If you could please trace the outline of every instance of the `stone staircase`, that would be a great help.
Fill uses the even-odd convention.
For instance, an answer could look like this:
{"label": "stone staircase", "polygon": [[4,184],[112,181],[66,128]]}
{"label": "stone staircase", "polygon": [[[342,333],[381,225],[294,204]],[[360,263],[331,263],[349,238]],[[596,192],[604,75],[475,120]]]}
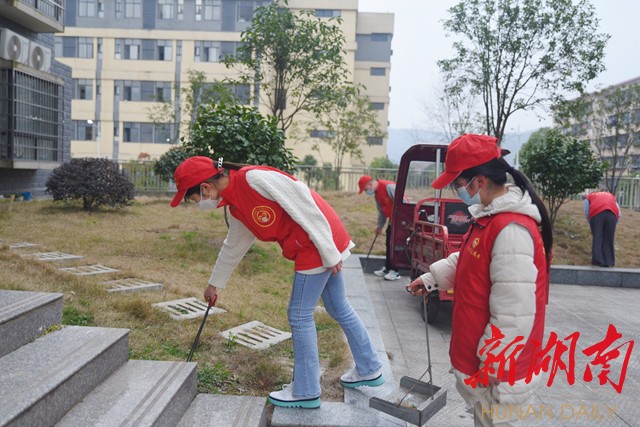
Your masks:
{"label": "stone staircase", "polygon": [[125,329],[71,326],[61,326],[63,294],[0,290],[0,412],[0,426],[193,426],[266,426],[266,398],[197,394],[196,381],[196,363],[161,361],[128,360],[129,342],[129,331]]}

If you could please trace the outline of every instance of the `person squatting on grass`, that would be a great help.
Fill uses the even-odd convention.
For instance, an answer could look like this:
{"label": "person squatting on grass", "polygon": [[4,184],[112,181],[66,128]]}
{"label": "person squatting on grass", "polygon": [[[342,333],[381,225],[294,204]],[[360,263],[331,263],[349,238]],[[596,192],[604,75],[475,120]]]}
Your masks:
{"label": "person squatting on grass", "polygon": [[321,405],[320,370],[314,310],[321,296],[328,313],[339,323],[345,334],[356,366],[340,377],[343,387],[376,386],[383,384],[382,365],[365,327],[346,297],[342,271],[343,262],[350,254],[350,250],[355,246],[335,211],[324,199],[304,184],[282,171],[271,167],[240,165],[219,160],[215,162],[208,157],[196,156],[187,159],[179,165],[174,174],[178,191],[170,204],[174,208],[184,200],[195,202],[199,208],[208,209],[228,206],[230,214],[228,234],[224,241],[204,294],[205,301],[211,301],[220,289],[224,289],[232,273],[256,238],[262,241],[276,241],[282,249],[283,256],[295,262],[295,273],[288,308],[288,320],[291,328],[294,353],[294,378],[291,384],[269,394],[269,401],[276,406],[287,407],[317,408]]}
{"label": "person squatting on grass", "polygon": [[[467,205],[474,220],[463,241],[460,251],[432,264],[429,271],[410,283],[406,289],[415,295],[424,295],[436,289],[455,289],[450,347],[450,358],[457,388],[469,407],[474,407],[475,426],[504,425],[516,425],[520,419],[495,420],[487,415],[487,409],[501,405],[515,405],[525,407],[532,402],[540,377],[527,378],[535,352],[535,342],[542,343],[548,294],[548,275],[553,240],[550,220],[546,208],[523,174],[512,167],[503,159],[496,138],[483,135],[465,134],[454,140],[446,151],[445,170],[431,185],[439,190],[450,184]],[[517,343],[523,345],[513,365],[504,364],[504,373],[499,372],[500,362],[490,357],[500,355],[519,336],[524,338]],[[498,328],[504,336],[495,348],[486,349],[487,340],[495,340],[494,328]],[[470,378],[479,374],[482,380],[473,388]],[[507,183],[507,173],[513,177],[515,185]]]}

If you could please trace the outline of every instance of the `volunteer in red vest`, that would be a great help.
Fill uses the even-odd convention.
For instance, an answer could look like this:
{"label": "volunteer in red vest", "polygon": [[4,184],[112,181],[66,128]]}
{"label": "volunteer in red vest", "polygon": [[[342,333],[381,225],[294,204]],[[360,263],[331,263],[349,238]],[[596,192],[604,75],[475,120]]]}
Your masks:
{"label": "volunteer in red vest", "polygon": [[288,309],[288,319],[291,328],[294,352],[294,382],[269,394],[269,401],[274,405],[284,407],[317,408],[321,405],[320,371],[314,310],[321,296],[327,311],[341,326],[346,336],[356,365],[341,377],[343,387],[376,386],[383,384],[382,366],[368,333],[358,315],[347,300],[342,272],[343,261],[349,256],[354,244],[333,208],[316,193],[290,175],[271,167],[242,165],[196,156],[187,159],[179,165],[174,174],[178,191],[170,205],[175,207],[184,200],[195,202],[199,208],[206,209],[228,206],[230,214],[228,231],[204,293],[205,300],[210,301],[217,295],[218,289],[224,289],[232,273],[255,240],[278,242],[284,257],[295,262],[295,271]]}
{"label": "volunteer in red vest", "polygon": [[613,267],[615,264],[614,242],[616,227],[621,215],[620,209],[613,194],[603,191],[588,194],[584,199],[584,209],[586,218],[589,223],[592,235],[592,265],[604,267]]}
{"label": "volunteer in red vest", "polygon": [[[377,225],[375,231],[376,235],[380,234],[386,222],[391,219],[393,202],[395,194],[396,185],[393,181],[377,179],[374,180],[371,176],[365,175],[359,179],[358,184],[360,189],[359,194],[363,192],[370,196],[374,196],[378,213]],[[386,280],[396,280],[400,278],[399,272],[390,268],[391,232],[391,224],[389,222],[386,228],[386,247],[385,266],[373,273],[377,276],[382,277]]]}
{"label": "volunteer in red vest", "polygon": [[[534,391],[540,380],[539,376],[528,377],[531,364],[534,359],[535,342],[543,342],[546,303],[548,298],[548,273],[552,243],[552,232],[548,211],[523,174],[512,167],[503,159],[496,138],[484,135],[465,134],[453,141],[446,152],[445,171],[431,185],[439,190],[450,185],[467,204],[474,220],[463,241],[460,251],[432,264],[427,272],[409,284],[406,289],[416,295],[424,295],[435,289],[455,289],[450,347],[450,357],[457,388],[468,405],[474,409],[476,425],[494,425],[494,421],[517,426],[517,415],[507,420],[494,420],[493,416],[513,407],[526,409],[534,398]],[[521,337],[517,344],[522,346],[514,356],[514,364],[509,363],[516,338]],[[489,350],[485,345],[491,339],[497,346]],[[516,185],[507,183],[507,174],[512,177]],[[505,335],[498,342],[494,339],[501,334]]]}

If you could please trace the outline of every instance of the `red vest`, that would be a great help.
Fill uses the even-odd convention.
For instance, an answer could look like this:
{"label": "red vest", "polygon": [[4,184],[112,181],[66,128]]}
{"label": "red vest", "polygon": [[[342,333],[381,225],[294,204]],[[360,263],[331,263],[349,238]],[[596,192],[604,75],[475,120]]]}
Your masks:
{"label": "red vest", "polygon": [[[284,257],[295,262],[296,271],[306,270],[324,266],[320,254],[304,229],[292,219],[278,203],[267,199],[251,188],[246,179],[247,171],[257,169],[277,172],[287,176],[294,180],[295,178],[283,172],[273,168],[264,166],[248,166],[237,171],[231,170],[229,174],[229,184],[221,193],[221,201],[219,206],[230,205],[230,214],[240,221],[261,241],[276,241],[280,245]],[[350,237],[333,208],[316,193],[310,190],[315,202],[329,223],[336,248],[341,253],[348,248]]]}
{"label": "red vest", "polygon": [[593,218],[596,215],[607,210],[609,210],[615,214],[618,219],[620,216],[619,207],[617,206],[615,197],[613,194],[606,192],[595,192],[586,196],[589,202],[589,219]]}
{"label": "red vest", "polygon": [[386,218],[391,218],[392,212],[393,203],[393,199],[389,197],[386,186],[392,184],[396,184],[392,181],[384,180],[378,180],[378,184],[377,188],[375,192],[375,197],[376,201],[380,204],[382,212]]}
{"label": "red vest", "polygon": [[[533,327],[526,342],[521,341],[516,345],[525,344],[516,361],[513,380],[518,380],[526,377],[534,354],[534,344],[543,342],[545,314],[548,290],[548,273],[543,241],[536,222],[528,216],[512,213],[501,213],[496,215],[477,219],[467,233],[459,254],[456,272],[455,300],[453,308],[452,331],[450,349],[450,356],[453,367],[470,376],[475,375],[480,370],[480,360],[477,356],[478,345],[490,320],[490,310],[489,301],[491,289],[490,268],[491,254],[495,239],[501,230],[511,223],[517,223],[527,228],[533,237],[534,245],[534,263],[538,271],[536,282],[536,312]],[[500,380],[508,383],[510,379],[508,362]]]}

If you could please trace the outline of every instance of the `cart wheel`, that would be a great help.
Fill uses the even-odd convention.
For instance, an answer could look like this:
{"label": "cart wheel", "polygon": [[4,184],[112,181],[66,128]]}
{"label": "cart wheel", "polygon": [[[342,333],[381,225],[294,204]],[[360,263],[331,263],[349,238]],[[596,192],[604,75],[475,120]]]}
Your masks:
{"label": "cart wheel", "polygon": [[[426,320],[428,324],[434,324],[437,320],[441,302],[437,295],[430,295],[427,299],[427,318]],[[422,311],[424,312],[424,308]]]}

